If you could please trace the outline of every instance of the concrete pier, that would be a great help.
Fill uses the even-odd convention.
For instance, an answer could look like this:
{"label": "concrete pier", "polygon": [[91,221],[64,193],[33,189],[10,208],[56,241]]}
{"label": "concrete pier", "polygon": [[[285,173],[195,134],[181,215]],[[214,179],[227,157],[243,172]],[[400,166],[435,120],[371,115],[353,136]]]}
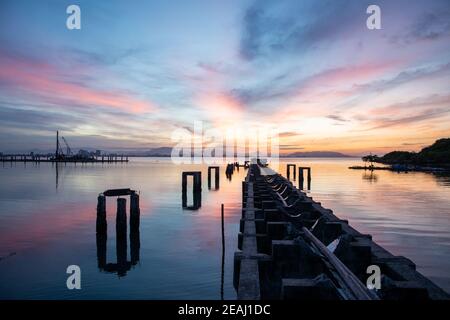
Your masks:
{"label": "concrete pier", "polygon": [[[347,300],[446,300],[450,298],[447,293],[417,271],[413,262],[403,257],[395,256],[374,242],[370,235],[362,234],[350,227],[348,221],[339,219],[330,211],[298,189],[287,179],[278,174],[264,175],[258,165],[252,164],[242,185],[243,199],[242,216],[238,238],[238,250],[234,257],[234,284],[239,299]],[[367,272],[368,266],[378,266],[381,271],[381,288],[377,290],[368,290],[366,283],[372,274]],[[310,177],[310,168],[300,167],[302,174],[305,169]]]}
{"label": "concrete pier", "polygon": [[235,286],[237,287],[238,299],[245,300],[259,300],[260,297],[258,261],[255,257],[257,254],[257,246],[255,220],[255,210],[253,202],[253,183],[247,181],[246,190],[247,195],[246,199],[245,208],[243,211],[243,216],[245,227],[245,235],[242,240],[242,254],[235,261],[235,272],[239,275],[235,280]]}

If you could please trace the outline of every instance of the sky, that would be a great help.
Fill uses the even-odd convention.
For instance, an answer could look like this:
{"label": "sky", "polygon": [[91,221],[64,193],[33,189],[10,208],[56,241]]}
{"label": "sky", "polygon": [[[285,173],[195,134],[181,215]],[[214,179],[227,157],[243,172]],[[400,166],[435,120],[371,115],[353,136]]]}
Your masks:
{"label": "sky", "polygon": [[[195,121],[203,121],[204,126],[224,130],[231,127],[246,128],[257,125],[269,125],[280,129],[280,152],[335,151],[354,155],[383,154],[393,150],[417,151],[438,139],[450,136],[450,0],[411,1],[401,0],[372,1],[358,0],[273,0],[105,1],[46,1],[0,0],[0,152],[24,152],[53,149],[56,129],[66,137],[73,149],[86,148],[109,150],[126,150],[173,146],[172,133],[179,128],[192,128]],[[66,7],[75,3],[81,8],[81,30],[68,30]],[[381,9],[381,30],[368,30],[366,7],[376,3]]]}

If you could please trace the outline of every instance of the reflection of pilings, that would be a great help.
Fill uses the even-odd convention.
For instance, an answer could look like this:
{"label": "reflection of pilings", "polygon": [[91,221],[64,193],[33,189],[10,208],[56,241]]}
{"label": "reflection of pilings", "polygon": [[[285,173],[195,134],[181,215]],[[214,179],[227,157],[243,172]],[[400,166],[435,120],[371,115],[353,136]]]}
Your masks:
{"label": "reflection of pilings", "polygon": [[98,233],[102,232],[106,232],[107,227],[106,212],[106,197],[102,194],[98,196],[97,210],[96,231]]}
{"label": "reflection of pilings", "polygon": [[117,234],[116,243],[117,267],[117,273],[119,277],[127,275],[126,274],[126,273],[130,268],[127,261],[127,237],[119,237]]}
{"label": "reflection of pilings", "polygon": [[298,167],[299,171],[299,189],[302,190],[303,190],[304,186],[304,170],[308,171],[307,172],[307,190],[311,190],[311,168],[309,167]]}
{"label": "reflection of pilings", "polygon": [[130,194],[130,248],[131,264],[136,265],[140,258],[139,256],[140,244],[140,234],[139,230],[140,218],[139,195],[135,193]]}
{"label": "reflection of pilings", "polygon": [[128,270],[127,265],[127,230],[126,207],[126,198],[118,198],[117,201],[116,229],[116,243],[117,265],[117,271],[119,276],[124,276]]}
{"label": "reflection of pilings", "polygon": [[[132,266],[136,265],[140,258],[140,234],[139,229],[140,221],[139,195],[134,190],[126,189],[116,189],[112,190],[107,190],[98,196],[97,211],[97,235],[96,239],[97,249],[98,268],[103,271],[116,273],[120,276],[125,276]],[[107,263],[107,236],[106,213],[106,197],[111,196],[125,196],[130,194],[130,251],[131,261],[127,261],[127,226],[126,199],[122,198],[117,198],[116,233],[116,251],[117,263]]]}
{"label": "reflection of pilings", "polygon": [[97,252],[97,256],[98,268],[102,270],[106,267],[107,255],[106,256],[107,248],[107,237],[106,228],[105,230],[101,232],[97,232],[96,237]]}
{"label": "reflection of pilings", "polygon": [[96,228],[97,260],[98,264],[98,268],[103,270],[106,266],[106,261],[107,231],[106,208],[106,197],[102,194],[98,195],[97,211]]}
{"label": "reflection of pilings", "polygon": [[225,253],[225,241],[224,222],[224,204],[222,204],[221,207],[221,220],[222,240],[222,255],[221,274],[221,300],[225,299],[224,298],[224,273]]}
{"label": "reflection of pilings", "polygon": [[226,170],[226,174],[227,180],[228,178],[231,182],[232,175],[234,171],[234,164],[227,164]]}
{"label": "reflection of pilings", "polygon": [[130,251],[131,265],[136,265],[137,263],[140,259],[140,232],[138,227],[136,228],[130,228]]}
{"label": "reflection of pilings", "polygon": [[219,170],[220,170],[218,166],[209,166],[208,169],[208,189],[211,189],[211,172],[214,168],[215,174],[215,190],[219,189]]}
{"label": "reflection of pilings", "polygon": [[[182,204],[183,208],[191,209],[195,210],[201,207],[201,190],[202,192],[201,183],[201,173],[200,171],[196,171],[194,172],[183,172],[182,175]],[[193,176],[193,205],[189,207],[187,205],[187,177],[189,176]]]}
{"label": "reflection of pilings", "polygon": [[139,228],[140,215],[139,200],[139,195],[133,192],[130,196],[130,230],[134,229]]}
{"label": "reflection of pilings", "polygon": [[290,170],[292,166],[293,168],[293,177],[295,181],[296,173],[296,165],[294,164],[287,164],[287,178],[289,181],[290,177]]}

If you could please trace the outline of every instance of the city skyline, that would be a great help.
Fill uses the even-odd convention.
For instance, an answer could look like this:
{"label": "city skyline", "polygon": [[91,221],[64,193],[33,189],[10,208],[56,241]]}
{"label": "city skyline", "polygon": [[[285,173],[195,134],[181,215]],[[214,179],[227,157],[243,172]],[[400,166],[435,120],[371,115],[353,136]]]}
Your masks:
{"label": "city skyline", "polygon": [[[413,3],[406,1],[245,1],[224,2],[198,1],[180,2],[175,5],[159,1],[126,3],[122,1],[97,2],[77,1],[81,9],[82,30],[67,30],[66,25],[68,1],[4,1],[0,6],[0,132],[2,136],[0,151],[48,150],[52,148],[56,129],[69,138],[72,147],[113,150],[170,147],[172,131],[181,128],[191,128],[195,121],[202,121],[208,126],[220,129],[236,126],[242,128],[262,124],[280,128],[280,152],[334,151],[352,155],[371,153],[383,154],[395,150],[417,151],[438,139],[450,136],[450,19],[450,4],[444,0]],[[380,5],[382,15],[382,30],[368,30],[366,8],[371,4]]]}

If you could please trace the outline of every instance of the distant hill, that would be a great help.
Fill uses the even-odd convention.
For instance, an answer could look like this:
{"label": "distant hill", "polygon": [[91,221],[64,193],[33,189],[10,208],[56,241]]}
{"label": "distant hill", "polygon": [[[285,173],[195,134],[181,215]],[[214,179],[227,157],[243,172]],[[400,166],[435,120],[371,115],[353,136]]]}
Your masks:
{"label": "distant hill", "polygon": [[[287,154],[283,154],[279,156],[285,158],[292,158],[296,157],[313,158],[322,158],[329,157],[340,158],[351,157],[349,156],[338,152],[324,151],[317,151],[313,152],[298,152]],[[139,151],[129,152],[128,154],[132,156],[149,157],[171,157],[172,147],[158,147],[160,148],[155,148],[143,151]]]}
{"label": "distant hill", "polygon": [[347,155],[338,152],[324,151],[314,151],[312,152],[299,152],[291,153],[283,156],[281,157],[286,157],[290,158],[294,157],[313,158],[323,158],[328,157],[333,158],[346,158],[351,156]]}
{"label": "distant hill", "polygon": [[413,152],[401,151],[394,151],[387,154],[381,157],[376,157],[376,162],[387,164],[405,164],[425,166],[437,166],[450,167],[450,138],[438,139],[433,145],[424,148],[418,153]]}
{"label": "distant hill", "polygon": [[170,147],[158,147],[160,148],[155,148],[151,149],[148,151],[144,152],[144,155],[147,156],[158,156],[162,157],[167,156],[171,156],[172,148]]}

